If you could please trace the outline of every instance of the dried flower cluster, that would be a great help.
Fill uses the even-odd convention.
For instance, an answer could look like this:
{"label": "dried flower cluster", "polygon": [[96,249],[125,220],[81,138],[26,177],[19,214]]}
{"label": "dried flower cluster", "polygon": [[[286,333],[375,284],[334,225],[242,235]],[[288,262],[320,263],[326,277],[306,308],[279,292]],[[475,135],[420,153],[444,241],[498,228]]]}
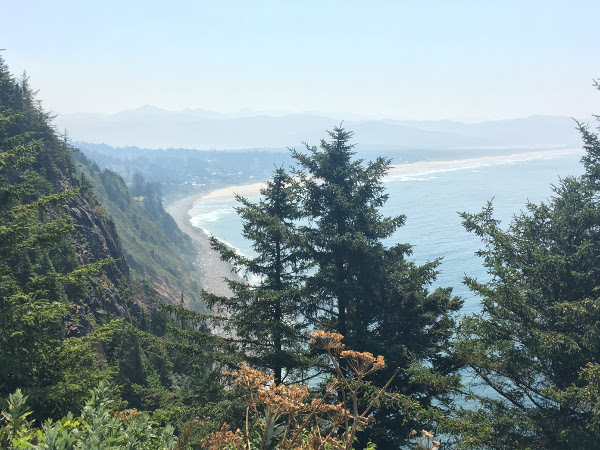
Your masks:
{"label": "dried flower cluster", "polygon": [[119,411],[115,412],[115,417],[121,421],[122,422],[126,423],[130,422],[139,418],[142,414],[141,412],[135,409],[126,409],[128,410]]}
{"label": "dried flower cluster", "polygon": [[[320,330],[310,334],[314,337],[310,342],[326,351],[336,374],[323,392],[311,394],[307,386],[299,385],[275,385],[272,376],[251,368],[243,363],[238,371],[232,373],[237,383],[246,393],[246,430],[233,432],[225,424],[220,431],[212,433],[204,442],[210,450],[225,449],[237,450],[244,449],[248,450],[269,448],[315,450],[321,449],[346,450],[351,448],[357,431],[370,426],[373,421],[369,414],[372,407],[387,388],[391,380],[379,392],[362,413],[358,411],[358,392],[361,387],[361,378],[386,366],[382,356],[374,357],[371,353],[346,350],[340,334],[325,332]],[[354,381],[350,383],[340,369],[339,358],[344,358],[347,362]],[[351,411],[346,407],[352,405]]]}
{"label": "dried flower cluster", "polygon": [[251,368],[244,362],[242,361],[240,370],[232,373],[237,383],[247,391],[253,391],[266,386],[273,382],[273,376]]}
{"label": "dried flower cluster", "polygon": [[276,414],[289,414],[294,415],[307,410],[308,405],[303,402],[309,397],[309,391],[307,386],[291,385],[285,385],[281,384],[276,386],[272,385],[258,391],[258,398],[259,402],[264,404],[270,408]]}
{"label": "dried flower cluster", "polygon": [[[442,444],[438,441],[433,440],[434,435],[426,430],[421,430],[421,436],[417,443],[416,448],[420,450],[430,450],[437,449]],[[418,434],[416,430],[412,430],[409,437],[414,438]]]}
{"label": "dried flower cluster", "polygon": [[351,350],[346,350],[341,352],[340,357],[345,359],[358,377],[361,378],[381,369],[385,368],[385,362],[383,356],[379,355],[376,359],[370,352],[359,352]]}
{"label": "dried flower cluster", "polygon": [[340,341],[344,338],[341,334],[322,331],[323,330],[318,330],[314,332],[309,333],[313,336],[313,339],[309,340],[309,344],[315,345],[317,347],[327,350],[333,350],[340,351],[344,349],[345,345]]}
{"label": "dried flower cluster", "polygon": [[226,449],[231,450],[242,450],[245,448],[244,443],[243,433],[238,429],[234,432],[231,431],[229,425],[224,424],[219,431],[214,432],[207,438],[203,440],[203,444],[208,447],[209,450],[222,450]]}

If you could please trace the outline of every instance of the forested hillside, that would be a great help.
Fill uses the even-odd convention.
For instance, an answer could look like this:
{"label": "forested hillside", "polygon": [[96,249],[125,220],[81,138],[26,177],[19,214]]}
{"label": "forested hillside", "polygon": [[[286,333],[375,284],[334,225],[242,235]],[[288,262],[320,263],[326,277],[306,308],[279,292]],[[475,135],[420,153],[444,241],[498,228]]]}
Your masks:
{"label": "forested hillside", "polygon": [[135,175],[139,174],[152,183],[159,182],[167,202],[179,197],[228,185],[260,181],[269,177],[273,167],[288,166],[293,161],[288,152],[253,149],[242,151],[193,150],[172,148],[157,150],[135,147],[117,148],[102,144],[94,144],[75,141],[74,146],[80,149],[91,160],[96,163],[103,169],[107,168],[120,174],[129,184],[133,184]]}
{"label": "forested hillside", "polygon": [[[106,411],[130,411],[134,408],[152,413],[155,423],[171,423],[181,430],[185,422],[200,414],[210,401],[221,399],[224,393],[216,382],[220,373],[210,371],[208,366],[225,357],[221,345],[202,330],[203,318],[189,310],[156,302],[159,295],[140,274],[132,276],[122,249],[116,225],[93,192],[117,204],[131,202],[128,209],[133,215],[115,215],[125,228],[136,214],[140,224],[156,242],[154,247],[137,247],[143,251],[155,251],[156,258],[167,258],[163,252],[171,244],[142,207],[132,200],[126,187],[118,175],[108,172],[84,175],[72,160],[75,150],[54,131],[49,116],[35,99],[26,79],[14,80],[4,62],[0,60],[0,408],[4,411],[0,428],[0,448],[29,448],[35,443],[51,448],[118,448],[135,438],[118,435],[113,442],[106,433],[115,433]],[[78,421],[57,421],[53,438],[30,429],[32,418],[38,426],[47,419],[59,419],[70,411],[81,411],[90,393],[101,381],[110,384],[110,389],[101,386],[88,406],[95,410]],[[135,439],[152,439],[138,425]],[[140,418],[149,426],[147,413]],[[142,261],[146,255],[133,255]],[[207,353],[210,346],[215,354]]]}
{"label": "forested hillside", "polygon": [[[114,226],[92,193],[82,186],[71,160],[71,149],[58,138],[49,124],[49,119],[36,102],[25,78],[18,84],[10,76],[4,62],[0,60],[0,141],[2,147],[0,189],[1,276],[0,333],[0,390],[4,398],[18,387],[30,391],[40,414],[53,414],[81,401],[82,396],[102,378],[104,372],[95,360],[92,340],[75,341],[70,338],[89,335],[96,327],[116,318],[128,319],[131,300],[128,289],[129,269],[124,260]],[[70,363],[79,359],[97,370],[81,372]]]}
{"label": "forested hillside", "polygon": [[198,255],[190,238],[180,231],[170,215],[164,211],[158,184],[142,182],[141,192],[134,192],[139,200],[135,200],[120,176],[109,170],[100,170],[97,165],[92,163],[81,152],[74,152],[73,156],[80,178],[94,193],[114,223],[121,243],[124,256],[131,271],[133,285],[142,288],[139,284],[149,283],[162,299],[170,303],[180,304],[182,296],[185,305],[196,310],[203,310],[204,306],[200,298],[201,286],[197,283],[201,276],[194,268],[194,263]]}

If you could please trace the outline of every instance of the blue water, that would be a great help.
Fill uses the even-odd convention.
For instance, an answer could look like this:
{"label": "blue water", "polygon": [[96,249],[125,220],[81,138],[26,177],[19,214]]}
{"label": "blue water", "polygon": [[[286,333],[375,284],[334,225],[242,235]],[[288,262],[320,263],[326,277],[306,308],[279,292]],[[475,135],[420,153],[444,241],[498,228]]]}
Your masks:
{"label": "blue water", "polygon": [[[414,247],[411,259],[418,263],[443,257],[438,278],[434,286],[453,286],[454,293],[464,298],[463,313],[468,314],[479,310],[479,301],[462,283],[465,275],[483,280],[488,278],[481,259],[473,254],[483,246],[477,237],[466,232],[462,226],[458,212],[478,213],[488,200],[493,200],[496,218],[501,219],[505,228],[513,216],[523,210],[528,200],[535,203],[545,201],[553,195],[551,186],[559,183],[560,177],[582,174],[583,169],[580,163],[581,153],[549,157],[538,157],[525,160],[510,157],[485,164],[469,164],[450,170],[440,169],[416,175],[387,178],[385,184],[390,198],[381,211],[387,216],[405,214],[407,223],[385,242],[388,246],[397,243],[409,243]],[[243,254],[253,254],[250,244],[241,237],[242,226],[234,209],[236,201],[217,200],[201,202],[190,213],[194,225],[202,228],[236,248]]]}

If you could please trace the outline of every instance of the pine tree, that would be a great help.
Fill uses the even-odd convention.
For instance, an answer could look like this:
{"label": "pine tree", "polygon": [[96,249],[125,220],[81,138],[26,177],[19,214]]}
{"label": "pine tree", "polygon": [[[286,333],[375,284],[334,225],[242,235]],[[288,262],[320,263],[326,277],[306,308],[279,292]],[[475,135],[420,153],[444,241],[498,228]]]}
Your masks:
{"label": "pine tree", "polygon": [[456,346],[459,354],[471,368],[476,380],[493,389],[494,396],[479,395],[479,409],[462,412],[467,421],[459,427],[464,436],[461,440],[498,448],[523,448],[556,449],[597,447],[600,436],[600,301],[598,291],[600,283],[600,192],[598,183],[600,144],[597,134],[580,124],[586,154],[582,159],[587,173],[581,177],[566,177],[554,189],[554,196],[544,204],[528,203],[526,211],[516,216],[505,231],[494,217],[491,203],[478,214],[463,214],[465,228],[482,238],[485,248],[479,252],[492,279],[488,282],[467,278],[467,285],[482,298],[482,313],[463,319],[460,330],[460,340]]}
{"label": "pine tree", "polygon": [[303,184],[304,204],[307,217],[314,222],[315,226],[306,230],[312,252],[311,256],[319,268],[318,275],[308,278],[309,289],[318,300],[316,306],[321,318],[329,323],[323,324],[323,328],[354,338],[360,326],[358,322],[363,318],[362,313],[370,308],[362,302],[372,299],[372,293],[368,292],[372,284],[364,282],[376,274],[370,270],[378,268],[370,258],[379,259],[383,250],[381,241],[392,234],[405,220],[404,215],[385,219],[378,210],[387,200],[381,181],[391,161],[381,158],[363,168],[362,161],[352,161],[354,147],[349,142],[353,133],[336,127],[333,132],[329,132],[332,142],[321,141],[321,150],[307,145],[308,155],[294,151],[293,156],[305,171],[299,174]]}
{"label": "pine tree", "polygon": [[[457,369],[445,352],[454,323],[452,316],[461,306],[461,300],[451,297],[451,289],[437,289],[430,294],[428,288],[435,278],[439,259],[419,267],[406,259],[411,253],[411,246],[403,243],[388,248],[382,243],[404,223],[404,216],[384,217],[379,210],[388,199],[382,182],[391,161],[381,157],[367,164],[356,158],[350,139],[353,133],[339,127],[328,133],[332,141],[322,140],[319,148],[306,145],[307,154],[294,151],[293,155],[301,169],[297,175],[301,184],[304,212],[311,225],[304,229],[308,255],[315,265],[315,272],[307,279],[306,290],[312,310],[306,311],[315,327],[344,335],[346,344],[386,357],[387,367],[376,374],[375,383],[386,383],[398,368],[402,369],[391,386],[397,400],[409,404],[418,398],[421,408],[429,407],[434,397],[440,398],[456,387],[457,378],[449,376]],[[384,448],[401,443],[409,434],[407,416],[397,409],[380,408],[376,414],[378,424],[368,436]]]}
{"label": "pine tree", "polygon": [[302,238],[293,222],[299,218],[294,180],[282,169],[278,169],[265,188],[261,190],[262,198],[255,204],[242,197],[236,197],[242,206],[238,207],[237,211],[243,221],[243,234],[251,243],[257,257],[244,257],[215,238],[211,240],[212,246],[220,252],[223,259],[232,262],[237,270],[256,278],[256,282],[251,281],[227,280],[234,295],[229,299],[205,294],[209,305],[223,305],[228,316],[228,321],[246,352],[246,359],[261,367],[272,369],[276,383],[282,382],[287,372],[304,365],[300,343],[305,341],[303,336],[304,322],[299,320],[301,308],[300,287],[303,275],[304,263],[300,249]]}
{"label": "pine tree", "polygon": [[145,192],[146,182],[142,174],[135,172],[132,178],[132,183],[130,188],[131,196],[136,197],[143,196]]}

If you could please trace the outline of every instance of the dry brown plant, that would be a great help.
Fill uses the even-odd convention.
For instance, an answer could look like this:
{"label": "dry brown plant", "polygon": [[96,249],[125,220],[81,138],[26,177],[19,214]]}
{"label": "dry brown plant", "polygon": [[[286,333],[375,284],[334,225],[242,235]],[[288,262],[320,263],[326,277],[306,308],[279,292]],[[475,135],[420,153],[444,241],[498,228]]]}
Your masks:
{"label": "dry brown plant", "polygon": [[115,417],[122,422],[128,423],[139,418],[139,417],[143,414],[136,409],[126,409],[128,410],[118,411],[114,413]]}
{"label": "dry brown plant", "polygon": [[[325,350],[335,370],[336,375],[334,380],[337,391],[343,405],[351,404],[351,409],[347,411],[343,418],[343,433],[340,440],[345,444],[344,450],[350,450],[357,432],[367,427],[372,423],[371,410],[386,390],[397,374],[399,369],[397,369],[385,385],[369,403],[361,413],[359,409],[359,391],[364,377],[385,367],[385,362],[383,356],[374,357],[370,352],[359,352],[351,350],[345,350],[345,345],[341,343],[343,336],[335,333],[329,333],[320,331],[311,334],[314,338],[311,343]],[[345,359],[350,369],[341,370],[340,359]]]}
{"label": "dry brown plant", "polygon": [[[434,435],[426,430],[422,430],[419,434],[416,430],[411,430],[410,437],[417,440],[415,447],[415,449],[420,450],[435,450],[439,448],[441,444],[440,442],[433,439]],[[420,433],[420,438],[416,438]]]}
{"label": "dry brown plant", "polygon": [[174,447],[174,450],[188,450],[188,445],[192,437],[193,429],[199,422],[197,417],[187,422],[184,426],[183,430],[179,435]]}
{"label": "dry brown plant", "polygon": [[[242,363],[240,369],[232,374],[238,385],[244,389],[246,406],[245,430],[232,432],[226,424],[218,432],[214,432],[203,442],[211,450],[229,449],[234,450],[265,450],[271,448],[286,450],[298,449],[307,450],[350,450],[357,432],[371,425],[373,420],[370,414],[372,408],[387,389],[398,371],[390,379],[361,412],[358,406],[360,402],[359,393],[365,377],[385,367],[383,356],[374,357],[371,353],[345,350],[341,334],[318,331],[312,334],[313,338],[308,342],[326,351],[335,374],[329,381],[324,392],[310,394],[309,387],[302,385],[275,385],[271,376]],[[339,360],[345,360],[347,367],[342,369]]]}
{"label": "dry brown plant", "polygon": [[242,432],[238,429],[234,432],[231,431],[229,425],[223,424],[220,430],[212,433],[202,443],[211,450],[244,450],[245,447],[244,442],[244,438]]}

